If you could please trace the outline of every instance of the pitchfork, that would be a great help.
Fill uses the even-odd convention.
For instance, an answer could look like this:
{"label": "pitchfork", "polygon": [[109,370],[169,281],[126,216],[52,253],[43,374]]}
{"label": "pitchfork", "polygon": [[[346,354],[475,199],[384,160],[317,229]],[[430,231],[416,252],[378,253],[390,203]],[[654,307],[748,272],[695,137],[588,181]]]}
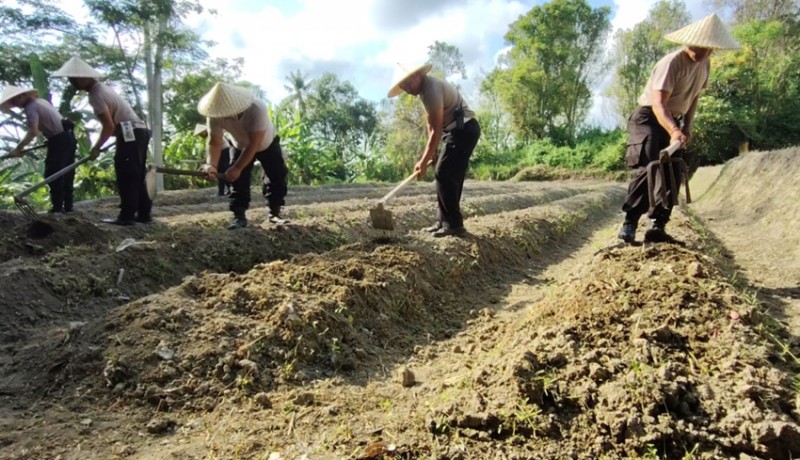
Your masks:
{"label": "pitchfork", "polygon": [[[686,192],[686,202],[691,204],[691,198],[689,186],[688,168],[685,162],[680,158],[673,158],[672,155],[682,146],[682,142],[675,142],[668,147],[660,151],[658,160],[652,161],[648,164],[647,169],[648,197],[651,208],[655,206],[656,173],[660,172],[661,180],[661,186],[659,192],[661,202],[665,207],[668,202],[671,207],[677,205],[679,189],[676,183],[674,171],[674,167],[680,167],[684,181]],[[667,198],[667,189],[666,184],[669,179],[671,193]],[[669,174],[666,172],[669,168]]]}

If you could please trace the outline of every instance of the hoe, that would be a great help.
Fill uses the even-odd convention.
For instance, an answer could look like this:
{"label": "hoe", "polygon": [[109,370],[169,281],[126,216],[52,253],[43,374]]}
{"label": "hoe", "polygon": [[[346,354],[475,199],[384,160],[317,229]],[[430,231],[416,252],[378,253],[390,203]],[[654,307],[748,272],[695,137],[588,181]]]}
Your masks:
{"label": "hoe", "polygon": [[[391,211],[385,209],[385,205],[403,188],[411,182],[417,177],[417,173],[415,172],[400,183],[392,190],[382,198],[378,202],[374,208],[370,209],[370,216],[373,228],[390,231],[394,230],[393,216]],[[428,168],[436,162],[436,157],[428,163]],[[444,150],[447,141],[443,141],[440,152]]]}
{"label": "hoe", "polygon": [[370,210],[370,216],[373,228],[391,231],[394,230],[394,226],[392,212],[383,207],[400,191],[417,177],[417,173],[415,172],[400,183],[392,190],[382,198],[378,202],[376,206]]}

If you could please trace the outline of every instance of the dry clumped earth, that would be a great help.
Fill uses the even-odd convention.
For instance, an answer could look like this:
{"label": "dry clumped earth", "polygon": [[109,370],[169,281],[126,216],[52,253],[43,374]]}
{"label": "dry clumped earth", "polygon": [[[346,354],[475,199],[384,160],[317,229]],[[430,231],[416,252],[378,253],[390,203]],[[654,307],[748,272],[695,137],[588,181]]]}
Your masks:
{"label": "dry clumped earth", "polygon": [[[618,246],[614,238],[625,185],[598,181],[513,182],[466,184],[467,238],[441,241],[415,230],[433,219],[433,196],[430,186],[415,186],[391,206],[398,228],[392,235],[369,230],[366,211],[388,187],[364,186],[299,189],[290,197],[292,224],[275,228],[266,224],[227,233],[225,205],[196,191],[159,196],[156,225],[121,230],[98,227],[90,222],[114,209],[110,200],[91,203],[76,217],[53,221],[56,233],[39,241],[25,237],[25,224],[16,213],[0,214],[7,235],[0,243],[0,309],[8,320],[1,326],[0,459],[96,459],[491,458],[794,458],[800,454],[797,389],[798,343],[787,301],[765,297],[761,286],[742,276],[746,262],[703,217],[719,209],[709,198],[676,213],[671,230],[684,244]],[[726,196],[742,181],[736,165],[725,167],[706,194]],[[118,251],[120,241],[130,237],[143,244]],[[761,157],[736,159],[743,165]]]}

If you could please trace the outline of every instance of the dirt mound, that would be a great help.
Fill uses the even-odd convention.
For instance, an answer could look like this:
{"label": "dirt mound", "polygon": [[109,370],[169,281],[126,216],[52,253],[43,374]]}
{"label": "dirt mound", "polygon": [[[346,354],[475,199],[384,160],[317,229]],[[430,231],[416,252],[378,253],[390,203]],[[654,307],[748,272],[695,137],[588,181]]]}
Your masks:
{"label": "dirt mound", "polygon": [[608,172],[597,170],[573,170],[545,165],[540,164],[523,168],[509,180],[518,182],[523,181],[549,181],[572,180],[623,180],[628,175],[627,172],[622,174]]}
{"label": "dirt mound", "polygon": [[249,397],[281,387],[341,375],[357,380],[364,378],[364,370],[399,359],[425,341],[448,336],[464,325],[470,314],[461,304],[444,301],[454,293],[438,294],[436,286],[460,284],[484,267],[499,267],[531,257],[553,239],[569,232],[595,212],[600,212],[622,193],[617,187],[558,201],[549,206],[515,211],[471,222],[471,237],[446,241],[405,237],[388,246],[368,243],[351,244],[320,255],[311,254],[257,266],[245,274],[206,274],[186,280],[180,287],[126,305],[103,324],[86,333],[85,340],[101,344],[111,337],[102,362],[80,359],[70,374],[92,374],[103,379],[94,382],[134,401],[148,402],[163,410],[180,408],[200,411],[212,409],[223,396]]}
{"label": "dirt mound", "polygon": [[800,172],[800,149],[794,148],[779,151],[765,152],[749,152],[728,162],[712,187],[703,198],[702,206],[706,208],[712,207],[726,210],[729,215],[735,215],[741,222],[756,221],[764,225],[774,224],[785,229],[787,233],[798,234],[795,230],[800,223],[800,204],[797,200],[797,177]]}
{"label": "dirt mound", "polygon": [[[800,295],[800,234],[797,230],[800,225],[800,202],[797,198],[796,178],[800,173],[800,148],[768,152],[749,152],[726,163],[721,172],[708,191],[692,208],[707,221],[710,228],[730,245],[736,248],[737,258],[750,267],[748,278],[765,288],[787,290],[787,294]],[[751,244],[757,239],[760,244]],[[800,334],[800,328],[795,333]]]}
{"label": "dirt mound", "polygon": [[758,458],[787,459],[800,455],[800,434],[792,375],[772,366],[772,348],[756,330],[762,322],[754,298],[744,298],[715,267],[715,262],[698,251],[671,245],[602,250],[581,277],[557,289],[559,295],[543,303],[541,310],[502,334],[510,334],[504,344],[515,343],[508,358],[473,371],[472,387],[432,413],[430,431],[452,438],[457,435],[478,440],[500,439],[522,444],[527,458],[629,457],[644,458],[730,458],[744,453]]}
{"label": "dirt mound", "polygon": [[[4,211],[0,211],[0,224],[6,230],[0,238],[0,263],[18,257],[39,256],[58,249],[70,246],[100,246],[107,242],[108,234],[96,225],[81,218],[73,215],[59,216],[42,215],[40,223],[33,223],[26,220],[21,214]],[[45,227],[49,228],[46,234],[36,230]]]}
{"label": "dirt mound", "polygon": [[[226,213],[179,212],[151,226],[122,231],[106,228],[100,244],[48,249],[39,257],[16,257],[3,262],[5,290],[13,290],[14,275],[41,278],[52,303],[51,318],[13,319],[16,329],[36,332],[31,339],[12,338],[0,358],[3,375],[0,443],[11,458],[315,458],[733,458],[788,459],[800,455],[800,433],[793,375],[763,330],[776,331],[752,295],[741,289],[704,227],[692,227],[679,211],[669,227],[686,245],[605,246],[614,238],[623,186],[578,181],[572,185],[488,184],[466,203],[468,237],[439,240],[416,230],[432,218],[432,198],[421,189],[392,203],[398,230],[389,237],[369,229],[365,209],[371,205],[342,187],[343,201],[293,210],[299,223],[279,228],[254,226],[242,232],[224,232]],[[557,284],[540,269],[562,258],[571,275]],[[116,252],[123,237],[147,244]],[[82,295],[52,289],[58,279]],[[573,241],[592,233],[608,234],[589,243]],[[0,297],[4,311],[15,311],[12,297]],[[510,302],[518,292],[528,293],[523,302]],[[572,245],[585,246],[574,261]],[[63,300],[71,315],[55,310]]]}

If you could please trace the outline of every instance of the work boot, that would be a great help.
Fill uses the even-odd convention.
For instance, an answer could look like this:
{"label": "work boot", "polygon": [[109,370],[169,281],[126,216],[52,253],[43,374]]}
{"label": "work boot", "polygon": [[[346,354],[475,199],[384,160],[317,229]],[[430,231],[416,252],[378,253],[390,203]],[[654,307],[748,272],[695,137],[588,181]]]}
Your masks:
{"label": "work boot", "polygon": [[629,244],[633,243],[635,240],[635,235],[637,227],[637,223],[631,222],[626,221],[623,225],[618,235],[618,238]]}
{"label": "work boot", "polygon": [[449,228],[445,228],[443,227],[436,231],[432,233],[432,237],[439,238],[450,236],[462,237],[466,235],[466,229],[462,226],[463,227]]}
{"label": "work boot", "polygon": [[433,233],[441,229],[442,227],[442,223],[440,222],[436,222],[436,223],[428,227],[426,227],[422,229],[424,232]]}
{"label": "work boot", "polygon": [[135,225],[135,221],[131,219],[126,219],[119,217],[114,218],[110,218],[102,219],[101,222],[104,223],[119,226],[131,226]]}
{"label": "work boot", "polygon": [[240,216],[235,216],[233,221],[231,225],[229,225],[228,230],[236,230],[238,229],[247,227],[247,222],[248,224],[247,218],[243,215],[238,215]]}
{"label": "work boot", "polygon": [[280,218],[280,208],[273,208],[268,210],[268,222],[278,225],[289,223],[288,219]]}
{"label": "work boot", "polygon": [[665,232],[665,223],[659,221],[653,220],[651,227],[645,232],[644,241],[650,243],[671,243],[677,241]]}
{"label": "work boot", "polygon": [[135,218],[136,222],[144,224],[149,224],[153,222],[152,216],[150,215],[140,215]]}

